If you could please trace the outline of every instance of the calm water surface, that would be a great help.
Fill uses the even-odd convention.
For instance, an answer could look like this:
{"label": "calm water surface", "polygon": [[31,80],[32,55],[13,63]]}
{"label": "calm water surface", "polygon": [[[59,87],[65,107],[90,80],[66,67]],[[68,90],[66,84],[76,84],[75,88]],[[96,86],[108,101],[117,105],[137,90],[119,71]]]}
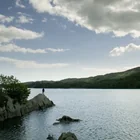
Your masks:
{"label": "calm water surface", "polygon": [[[45,94],[52,100],[53,100],[56,106],[42,111],[36,111],[29,114],[21,118],[18,118],[7,121],[3,124],[0,124],[0,140],[46,140],[47,134],[53,134],[57,139],[62,132],[66,132],[70,131],[75,133],[79,140],[140,140],[140,90],[103,90],[81,89],[48,89]],[[82,120],[80,123],[76,123],[64,125],[58,125],[54,126],[52,125],[56,119],[63,115],[68,115],[75,118],[78,118]],[[29,99],[41,92],[41,89],[32,89]]]}

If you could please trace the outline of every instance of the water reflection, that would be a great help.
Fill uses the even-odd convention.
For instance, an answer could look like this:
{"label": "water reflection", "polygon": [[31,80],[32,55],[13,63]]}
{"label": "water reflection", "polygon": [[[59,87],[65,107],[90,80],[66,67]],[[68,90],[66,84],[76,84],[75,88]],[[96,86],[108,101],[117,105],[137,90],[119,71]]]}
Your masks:
{"label": "water reflection", "polygon": [[10,119],[3,122],[0,122],[0,131],[3,130],[9,130],[10,128],[14,128],[13,127],[17,129],[18,128],[21,126],[22,126],[22,118],[21,117],[17,117],[17,118]]}
{"label": "water reflection", "polygon": [[[59,90],[53,89],[55,90],[47,90],[47,96],[55,102],[56,106],[45,110],[33,112],[21,118],[12,119],[0,124],[0,140],[46,140],[48,134],[53,134],[57,139],[61,133],[69,131],[74,132],[77,136],[79,140],[103,140],[107,139],[118,140],[118,139],[123,140],[130,140],[128,139],[136,140],[140,140],[140,126],[139,128],[140,120],[140,112],[138,111],[140,107],[140,90],[73,90],[75,89],[67,90]],[[63,115],[67,115],[72,117],[81,119],[82,121],[78,123],[74,123],[67,125],[59,125],[53,126],[52,124],[59,118],[63,116]],[[40,89],[35,89],[33,93],[30,97],[34,96],[38,93]]]}
{"label": "water reflection", "polygon": [[[23,118],[21,118],[17,117],[17,118],[10,119],[0,123],[0,140],[8,140],[6,139],[11,140],[20,140],[22,139],[22,135],[24,135],[25,130],[25,126],[23,124]],[[4,137],[5,136],[7,137]]]}

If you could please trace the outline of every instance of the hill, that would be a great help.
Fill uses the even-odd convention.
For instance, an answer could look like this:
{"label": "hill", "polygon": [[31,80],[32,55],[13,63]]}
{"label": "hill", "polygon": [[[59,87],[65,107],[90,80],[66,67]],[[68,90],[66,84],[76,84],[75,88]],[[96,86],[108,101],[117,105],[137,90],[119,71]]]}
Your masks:
{"label": "hill", "polygon": [[96,77],[80,78],[74,78],[66,79],[59,81],[45,81],[27,82],[23,84],[25,84],[30,88],[65,88],[102,88],[106,89],[109,88],[131,89],[135,89],[140,88],[140,67],[138,67],[122,72],[112,73],[104,75],[94,76]]}

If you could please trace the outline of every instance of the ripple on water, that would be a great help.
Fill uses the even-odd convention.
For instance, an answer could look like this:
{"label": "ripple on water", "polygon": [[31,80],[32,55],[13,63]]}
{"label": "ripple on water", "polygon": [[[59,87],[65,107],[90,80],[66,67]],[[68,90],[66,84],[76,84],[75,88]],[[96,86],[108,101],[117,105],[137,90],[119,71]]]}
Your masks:
{"label": "ripple on water", "polygon": [[[56,138],[63,132],[69,131],[74,132],[77,136],[79,140],[140,140],[140,114],[139,110],[140,106],[140,90],[87,90],[71,89],[61,90],[51,89],[47,91],[47,96],[55,102],[56,106],[46,110],[33,112],[27,115],[22,118],[18,118],[9,120],[3,124],[0,124],[0,140],[46,140],[47,134],[53,134]],[[74,123],[67,125],[58,125],[54,126],[52,125],[56,119],[61,117],[64,115],[68,115],[72,117],[81,119],[82,121],[78,123]],[[30,98],[34,96],[42,90],[39,89],[32,89],[32,93],[30,96]]]}

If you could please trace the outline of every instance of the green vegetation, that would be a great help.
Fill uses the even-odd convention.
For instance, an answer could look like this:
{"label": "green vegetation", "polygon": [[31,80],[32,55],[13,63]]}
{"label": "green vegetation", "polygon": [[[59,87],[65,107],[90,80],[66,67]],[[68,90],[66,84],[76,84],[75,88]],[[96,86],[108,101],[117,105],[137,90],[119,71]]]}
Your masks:
{"label": "green vegetation", "polygon": [[26,102],[28,97],[30,93],[30,91],[27,87],[27,86],[23,84],[13,76],[8,76],[0,75],[0,107],[4,106],[6,104],[8,97],[11,97],[12,98],[14,102],[24,103]]}
{"label": "green vegetation", "polygon": [[8,99],[7,100],[7,96],[5,96],[5,95],[2,91],[2,89],[0,89],[0,107],[3,107],[6,103]]}
{"label": "green vegetation", "polygon": [[28,87],[33,88],[68,88],[105,88],[103,89],[111,88],[115,88],[126,89],[131,88],[133,89],[140,88],[140,67],[136,67],[138,68],[131,69],[123,72],[107,74],[106,75],[94,76],[96,77],[82,78],[77,79],[75,78],[62,80],[60,81],[43,81],[29,82],[25,83]]}

